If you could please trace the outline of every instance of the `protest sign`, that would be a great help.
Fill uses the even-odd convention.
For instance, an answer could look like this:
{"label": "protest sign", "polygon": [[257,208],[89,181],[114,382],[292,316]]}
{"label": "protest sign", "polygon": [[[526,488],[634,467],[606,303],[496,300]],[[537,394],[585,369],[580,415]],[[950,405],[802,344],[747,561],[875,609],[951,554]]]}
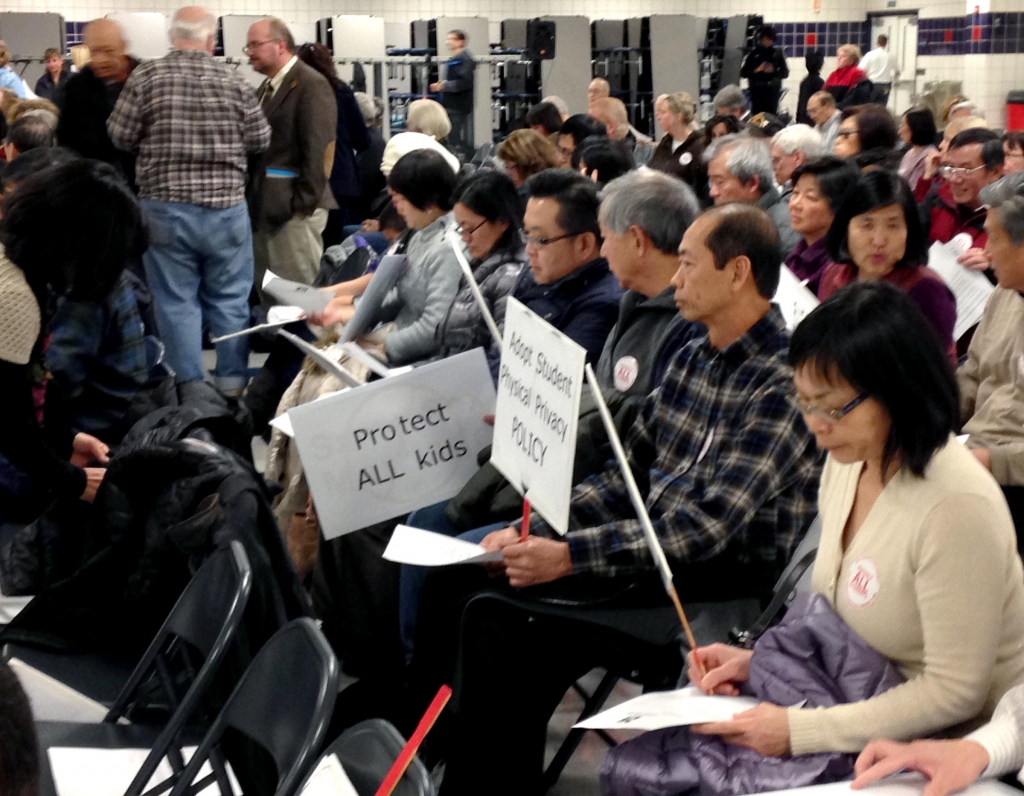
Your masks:
{"label": "protest sign", "polygon": [[453,497],[477,469],[477,454],[491,442],[491,429],[482,418],[494,410],[495,392],[482,348],[465,353],[288,410],[298,450],[325,538],[334,538],[383,520]]}
{"label": "protest sign", "polygon": [[788,330],[793,331],[805,317],[818,306],[820,302],[811,290],[807,288],[805,282],[800,280],[787,266],[783,265],[780,270],[780,281],[775,295],[771,301],[778,305]]}
{"label": "protest sign", "polygon": [[353,314],[340,334],[340,343],[350,342],[374,329],[380,309],[389,292],[393,289],[402,275],[408,269],[408,258],[404,254],[383,256],[366,289],[356,302]]}
{"label": "protest sign", "polygon": [[584,349],[510,296],[507,303],[495,415],[494,438],[491,462],[523,495],[551,526],[563,534],[567,531],[575,454],[578,417],[586,353]]}
{"label": "protest sign", "polygon": [[330,302],[332,297],[330,293],[308,285],[280,278],[268,270],[264,276],[262,287],[264,292],[284,305],[298,307],[303,311],[315,314],[322,312]]}

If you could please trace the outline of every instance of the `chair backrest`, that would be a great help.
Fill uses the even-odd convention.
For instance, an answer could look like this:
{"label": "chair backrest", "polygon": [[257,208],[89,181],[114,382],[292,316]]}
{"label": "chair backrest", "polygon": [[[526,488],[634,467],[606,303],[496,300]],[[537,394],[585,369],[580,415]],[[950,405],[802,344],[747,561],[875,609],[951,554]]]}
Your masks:
{"label": "chair backrest", "polygon": [[[192,715],[229,649],[241,623],[252,584],[252,571],[242,543],[233,540],[228,547],[219,549],[210,555],[196,573],[180,597],[104,720],[109,723],[121,719],[138,698],[144,698],[145,687],[154,681],[172,713],[139,771],[126,792],[126,796],[141,794],[162,760],[167,757],[176,775],[185,768],[177,739]],[[203,660],[196,671],[192,648],[202,654]]]}
{"label": "chair backrest", "polygon": [[[359,796],[374,796],[405,744],[405,740],[393,725],[382,719],[371,719],[359,723],[344,731],[325,751],[322,757],[335,755]],[[434,796],[435,790],[429,773],[419,757],[414,757],[395,790],[393,796]],[[318,765],[319,761],[311,769],[306,781]]]}
{"label": "chair backrest", "polygon": [[[338,663],[330,647],[313,621],[307,617],[289,622],[268,641],[253,660],[172,790],[170,796],[190,796],[204,790],[215,779],[224,796],[231,792],[225,772],[220,745],[226,731],[231,729],[259,745],[274,761],[278,777],[275,796],[293,796],[314,759],[332,713],[338,686]],[[205,762],[211,763],[214,773],[198,782],[194,780]]]}

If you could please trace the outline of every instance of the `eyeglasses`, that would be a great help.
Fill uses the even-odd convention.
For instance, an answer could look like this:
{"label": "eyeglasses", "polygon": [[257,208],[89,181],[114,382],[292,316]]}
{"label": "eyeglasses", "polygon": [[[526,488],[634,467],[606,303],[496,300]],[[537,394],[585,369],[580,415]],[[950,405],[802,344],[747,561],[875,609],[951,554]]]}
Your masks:
{"label": "eyeglasses", "polygon": [[475,232],[487,223],[487,219],[485,219],[472,228],[468,229],[463,225],[460,224],[456,226],[457,233],[463,237],[469,237]]}
{"label": "eyeglasses", "polygon": [[957,177],[966,177],[975,172],[984,168],[984,165],[971,168],[966,168],[943,165],[938,169],[941,175],[948,180]]}
{"label": "eyeglasses", "polygon": [[249,42],[244,45],[242,49],[243,53],[249,54],[251,52],[268,43],[276,42],[282,40],[279,38],[275,38],[262,41]]}
{"label": "eyeglasses", "polygon": [[536,249],[542,248],[554,242],[578,236],[584,233],[568,233],[558,236],[546,238],[537,238],[529,235],[524,231],[520,231],[520,237],[525,246]]}
{"label": "eyeglasses", "polygon": [[869,393],[862,393],[839,409],[827,409],[803,402],[797,395],[788,395],[788,402],[803,415],[809,415],[831,425],[835,424],[852,411],[869,397]]}

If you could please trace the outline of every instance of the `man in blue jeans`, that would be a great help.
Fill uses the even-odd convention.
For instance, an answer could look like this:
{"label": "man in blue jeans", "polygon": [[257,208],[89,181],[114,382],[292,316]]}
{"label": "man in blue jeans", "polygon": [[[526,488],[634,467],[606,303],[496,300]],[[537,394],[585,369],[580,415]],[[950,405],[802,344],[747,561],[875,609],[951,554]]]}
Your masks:
{"label": "man in blue jeans", "polygon": [[[167,359],[181,381],[203,380],[202,333],[204,322],[215,337],[246,329],[254,268],[252,231],[244,195],[247,157],[268,149],[271,130],[250,87],[231,67],[212,60],[217,19],[203,8],[185,7],[176,12],[169,33],[173,50],[166,56],[140,65],[130,77],[106,125],[112,141],[120,149],[137,153],[136,175],[150,238],[144,262]],[[244,336],[217,344],[216,386],[230,394],[240,394],[246,383],[248,344]]]}

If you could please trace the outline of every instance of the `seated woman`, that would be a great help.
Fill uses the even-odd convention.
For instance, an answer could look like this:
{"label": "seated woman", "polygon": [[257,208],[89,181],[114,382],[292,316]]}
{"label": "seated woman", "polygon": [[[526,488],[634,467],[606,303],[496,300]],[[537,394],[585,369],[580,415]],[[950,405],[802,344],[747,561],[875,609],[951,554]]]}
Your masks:
{"label": "seated woman", "polygon": [[931,111],[926,108],[908,110],[903,116],[898,131],[899,137],[908,148],[901,161],[898,172],[908,183],[913,191],[916,187],[918,180],[924,175],[926,162],[929,156],[936,151],[935,142],[938,134]]}
{"label": "seated woman", "polygon": [[693,124],[696,111],[694,100],[687,92],[660,95],[655,102],[655,113],[659,126],[666,132],[647,164],[648,168],[665,172],[686,182],[700,198],[706,195],[707,188],[707,176],[702,157],[705,146],[705,138],[700,129],[695,129]]}
{"label": "seated woman", "polygon": [[822,276],[829,260],[826,248],[827,233],[848,191],[859,177],[858,171],[851,165],[836,157],[826,156],[809,161],[797,168],[791,177],[793,188],[788,205],[792,229],[803,237],[787,258],[784,264],[817,295]]}
{"label": "seated woman", "polygon": [[[987,720],[1004,693],[1024,676],[1024,576],[1010,514],[997,484],[954,435],[958,422],[958,397],[955,379],[921,312],[905,295],[886,284],[860,283],[840,291],[809,315],[794,332],[789,351],[795,390],[792,402],[802,413],[820,448],[829,451],[818,492],[822,534],[813,570],[812,587],[858,638],[899,667],[905,681],[869,698],[829,707],[801,708],[762,703],[728,721],[692,728],[771,758],[828,752],[856,753],[874,737],[915,738],[943,731],[961,734]],[[748,679],[753,652],[716,643],[697,650],[708,673],[701,675],[691,652],[689,678],[706,693],[736,694]],[[672,748],[670,738],[629,741],[610,752],[601,773],[605,794],[635,793],[619,777],[643,770],[636,751]],[[675,752],[658,752],[657,762],[675,771]],[[764,775],[776,775],[784,760],[772,760]]]}
{"label": "seated woman", "polygon": [[[473,174],[455,190],[453,215],[469,255],[474,277],[498,327],[502,330],[507,299],[528,262],[521,236],[523,205],[516,188],[508,177],[490,169]],[[438,328],[441,358],[480,347],[489,348],[494,342],[467,280],[464,275],[454,302]]]}
{"label": "seated woman", "polygon": [[[454,223],[450,213],[456,182],[455,175],[442,155],[430,150],[418,150],[403,156],[389,173],[388,186],[395,207],[409,228],[399,239],[394,253],[407,255],[409,266],[377,312],[376,322],[395,324],[374,347],[386,354],[389,364],[400,365],[435,356],[440,344],[436,331],[455,298],[462,273],[446,232]],[[314,321],[326,325],[348,321],[354,312],[350,296],[337,296]]]}
{"label": "seated woman", "polygon": [[873,166],[895,171],[899,164],[899,155],[894,149],[898,140],[897,130],[891,116],[886,108],[880,105],[869,104],[850,107],[842,111],[840,125],[832,153],[838,157],[849,159],[864,171]]}
{"label": "seated woman", "polygon": [[503,141],[498,146],[495,153],[497,158],[504,163],[504,172],[510,178],[517,189],[521,188],[529,177],[547,169],[561,167],[563,159],[557,148],[549,139],[532,129],[515,130]]}
{"label": "seated woman", "polygon": [[837,105],[840,109],[864,103],[870,102],[873,91],[873,86],[866,74],[858,65],[862,56],[860,48],[853,44],[844,44],[837,48],[837,66],[829,75],[824,84],[824,90],[829,91],[835,99]]}
{"label": "seated woman", "polygon": [[740,125],[735,116],[729,115],[717,115],[710,118],[705,125],[704,130],[705,147],[713,141],[724,136],[740,132]]}
{"label": "seated woman", "polygon": [[[72,302],[103,302],[116,286],[125,261],[140,257],[145,247],[144,229],[137,200],[111,165],[81,159],[46,169],[20,182],[17,190],[3,200],[0,240],[5,250],[0,258],[0,413],[5,419],[5,430],[0,436],[0,521],[28,521],[45,506],[45,501],[58,497],[94,499],[105,470],[88,465],[107,460],[107,446],[91,435],[72,431],[69,388],[60,374],[50,379],[43,363],[50,319],[51,296],[64,296]],[[52,235],[54,212],[63,219],[62,236]],[[66,240],[77,240],[83,244],[69,249]]]}
{"label": "seated woman", "polygon": [[957,312],[956,301],[951,291],[937,274],[927,267],[927,249],[916,204],[906,182],[892,173],[879,170],[863,174],[849,191],[827,236],[827,251],[832,262],[823,273],[817,297],[824,301],[838,289],[853,282],[879,280],[885,281],[907,292],[925,314],[954,363],[956,355],[953,333]]}

